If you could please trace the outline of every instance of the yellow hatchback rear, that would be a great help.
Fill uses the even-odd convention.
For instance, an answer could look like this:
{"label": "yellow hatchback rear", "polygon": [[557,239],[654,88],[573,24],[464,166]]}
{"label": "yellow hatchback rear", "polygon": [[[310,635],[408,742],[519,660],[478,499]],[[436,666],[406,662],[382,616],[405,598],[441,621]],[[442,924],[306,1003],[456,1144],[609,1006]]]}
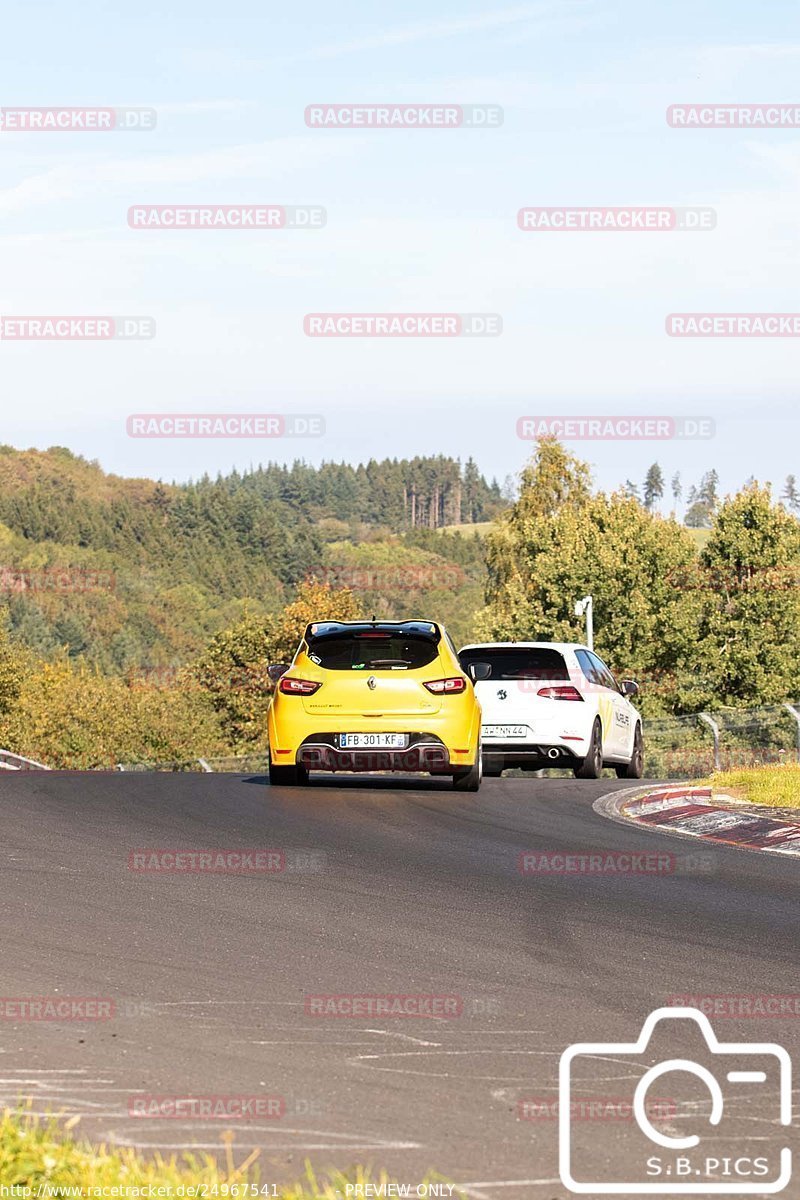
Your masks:
{"label": "yellow hatchback rear", "polygon": [[271,784],[284,785],[305,783],[310,771],[426,773],[452,777],[456,789],[476,791],[481,782],[480,707],[470,678],[462,671],[453,645],[442,625],[425,621],[333,622],[310,623],[291,665],[275,665],[269,669],[277,684],[268,715]]}

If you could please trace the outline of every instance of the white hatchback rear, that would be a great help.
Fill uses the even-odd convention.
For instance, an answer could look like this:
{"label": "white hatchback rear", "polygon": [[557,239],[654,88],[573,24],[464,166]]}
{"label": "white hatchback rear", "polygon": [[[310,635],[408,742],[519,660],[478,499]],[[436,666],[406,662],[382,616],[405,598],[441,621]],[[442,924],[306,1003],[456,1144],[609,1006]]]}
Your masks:
{"label": "white hatchback rear", "polygon": [[604,766],[613,767],[620,778],[641,778],[643,771],[642,717],[628,698],[639,691],[632,680],[617,681],[601,659],[583,644],[540,642],[510,642],[467,645],[458,653],[463,670],[472,677],[482,710],[482,735],[484,774],[499,775],[503,769],[515,767],[532,770],[544,767],[570,767],[578,777],[598,778]]}

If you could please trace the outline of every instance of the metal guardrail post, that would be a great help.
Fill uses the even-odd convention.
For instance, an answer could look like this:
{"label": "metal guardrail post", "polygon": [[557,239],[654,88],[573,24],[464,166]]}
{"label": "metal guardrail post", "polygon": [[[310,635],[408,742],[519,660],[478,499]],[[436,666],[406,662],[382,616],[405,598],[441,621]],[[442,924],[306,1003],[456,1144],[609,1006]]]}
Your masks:
{"label": "metal guardrail post", "polygon": [[[35,760],[4,750],[0,750],[0,764],[4,769],[17,770],[51,770],[52,768]],[[13,760],[8,763],[4,760]]]}
{"label": "metal guardrail post", "polygon": [[720,743],[720,732],[718,724],[706,713],[698,713],[698,720],[708,725],[712,731],[714,742],[714,768],[717,772],[721,769],[720,752],[719,741]]}
{"label": "metal guardrail post", "polygon": [[793,717],[797,725],[797,743],[798,757],[800,760],[800,711],[788,702],[784,702],[783,706]]}
{"label": "metal guardrail post", "polygon": [[202,768],[205,773],[214,773],[211,767],[204,758],[198,758],[197,761]]}

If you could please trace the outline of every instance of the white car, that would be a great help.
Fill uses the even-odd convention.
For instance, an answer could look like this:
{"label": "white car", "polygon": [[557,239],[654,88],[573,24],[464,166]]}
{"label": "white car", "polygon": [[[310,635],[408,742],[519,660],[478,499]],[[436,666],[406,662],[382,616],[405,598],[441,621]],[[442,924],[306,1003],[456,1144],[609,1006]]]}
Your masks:
{"label": "white car", "polygon": [[638,685],[632,680],[617,681],[599,657],[583,644],[548,642],[511,642],[467,645],[458,653],[462,668],[472,679],[482,710],[482,742],[484,775],[499,775],[504,768],[539,769],[545,767],[570,767],[578,778],[599,778],[604,766],[614,767],[618,778],[642,778],[644,755],[641,715],[628,699],[638,693]]}

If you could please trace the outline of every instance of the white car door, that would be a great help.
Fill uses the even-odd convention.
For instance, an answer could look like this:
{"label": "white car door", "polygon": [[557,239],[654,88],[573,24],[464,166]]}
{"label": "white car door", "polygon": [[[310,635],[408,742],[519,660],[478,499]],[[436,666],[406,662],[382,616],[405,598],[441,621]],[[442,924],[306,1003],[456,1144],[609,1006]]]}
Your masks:
{"label": "white car door", "polygon": [[607,752],[623,759],[629,759],[632,751],[633,727],[629,702],[620,692],[614,676],[596,654],[589,652],[589,656],[596,670],[598,678],[601,682],[602,691],[610,697],[612,713],[611,718],[612,731],[607,748]]}

